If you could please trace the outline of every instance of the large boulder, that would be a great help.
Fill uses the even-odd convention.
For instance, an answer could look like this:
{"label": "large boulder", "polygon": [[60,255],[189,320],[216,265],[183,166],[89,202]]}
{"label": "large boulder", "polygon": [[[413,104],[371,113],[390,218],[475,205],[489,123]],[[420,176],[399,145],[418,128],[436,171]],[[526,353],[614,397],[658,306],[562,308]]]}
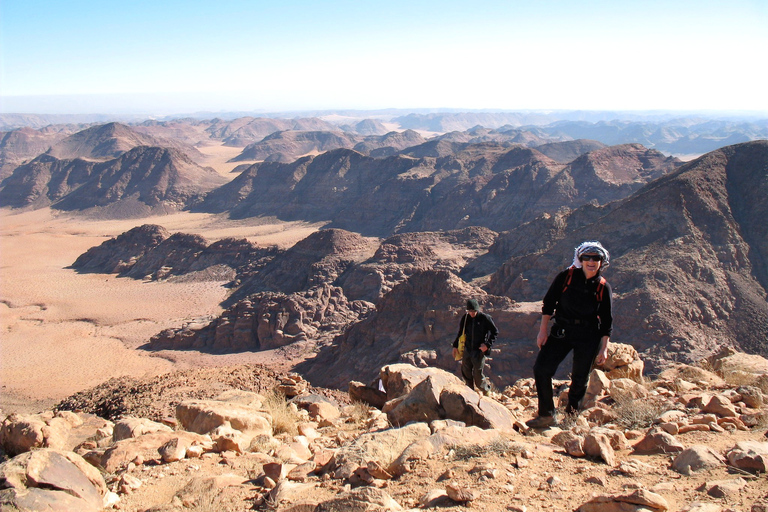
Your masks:
{"label": "large boulder", "polygon": [[80,512],[99,511],[103,510],[103,499],[107,491],[105,483],[99,471],[73,452],[42,448],[19,455],[0,465],[0,481],[3,488],[0,492],[0,510],[45,511],[59,511],[64,512],[76,510]]}
{"label": "large boulder", "polygon": [[200,434],[205,434],[228,422],[232,428],[245,432],[257,434],[262,433],[272,434],[271,418],[267,413],[255,407],[238,403],[212,400],[189,400],[179,404],[176,409],[176,416],[183,429]]}
{"label": "large boulder", "polygon": [[34,448],[44,447],[58,449],[64,449],[69,432],[72,427],[71,422],[60,416],[46,415],[31,415],[11,414],[5,419],[0,427],[0,445],[6,453],[13,456],[26,452]]}
{"label": "large boulder", "polygon": [[720,454],[708,446],[702,445],[695,445],[686,449],[676,456],[672,463],[672,469],[684,475],[689,475],[693,472],[720,467],[725,464],[725,458]]}
{"label": "large boulder", "polygon": [[386,403],[384,409],[392,425],[401,426],[411,422],[429,422],[442,418],[440,403],[441,388],[432,376],[428,377],[416,385],[408,394],[390,401],[391,409]]}
{"label": "large boulder", "polygon": [[190,432],[178,431],[167,433],[153,433],[134,438],[129,438],[116,442],[99,456],[98,463],[107,473],[114,473],[117,469],[140,456],[146,460],[156,458],[160,449],[173,440],[179,438],[179,444],[184,444],[188,446],[199,445],[210,448],[212,444],[210,437]]}
{"label": "large boulder", "polygon": [[467,426],[475,426],[485,429],[495,429],[510,430],[514,428],[515,418],[505,407],[495,400],[481,396],[463,384],[448,386],[441,391],[440,398],[440,404],[444,412],[445,418],[464,422]]}
{"label": "large boulder", "polygon": [[113,428],[113,441],[116,442],[125,439],[138,437],[147,434],[161,432],[171,432],[174,430],[166,425],[149,420],[145,418],[126,417],[116,422]]}
{"label": "large boulder", "polygon": [[462,384],[462,381],[456,376],[444,370],[432,367],[422,368],[418,368],[409,364],[393,364],[382,367],[380,371],[380,377],[387,394],[387,399],[390,400],[407,394],[428,377],[432,377],[434,387],[441,389],[450,384]]}
{"label": "large boulder", "polygon": [[340,448],[336,454],[330,469],[339,477],[347,478],[359,467],[372,460],[376,461],[383,467],[387,467],[398,458],[407,447],[415,442],[431,435],[430,427],[425,423],[413,423],[401,428],[396,428],[383,431],[363,434],[351,443]]}

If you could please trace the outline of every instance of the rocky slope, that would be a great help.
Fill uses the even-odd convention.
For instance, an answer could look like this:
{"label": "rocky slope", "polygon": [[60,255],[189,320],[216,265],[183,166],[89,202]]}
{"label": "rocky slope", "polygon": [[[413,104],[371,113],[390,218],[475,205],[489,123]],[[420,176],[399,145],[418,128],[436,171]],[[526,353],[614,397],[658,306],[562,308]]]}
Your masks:
{"label": "rocky slope", "polygon": [[144,134],[124,124],[113,122],[105,124],[93,126],[68,136],[50,147],[46,153],[58,159],[72,159],[81,158],[91,160],[108,160],[119,156],[136,147],[143,146],[172,148],[185,153],[189,157],[198,158],[202,156],[194,147],[176,139],[159,138]]}
{"label": "rocky slope", "polygon": [[10,175],[14,169],[26,160],[33,158],[49,149],[54,144],[67,136],[73,130],[66,127],[57,128],[53,127],[42,128],[38,130],[27,127],[0,133],[0,182]]}
{"label": "rocky slope", "polygon": [[559,164],[533,149],[518,147],[508,148],[492,143],[462,145],[460,151],[451,143],[436,140],[406,151],[410,154],[429,144],[449,144],[451,155],[442,158],[399,156],[381,159],[374,159],[349,150],[340,149],[286,164],[273,162],[257,164],[247,169],[231,182],[210,194],[199,208],[203,211],[219,212],[228,211],[235,218],[263,215],[275,215],[286,220],[330,220],[332,226],[369,235],[386,236],[397,231],[429,231],[458,229],[469,226],[482,226],[499,231],[513,228],[543,213],[565,207],[575,207],[591,201],[602,203],[625,197],[648,181],[675,168],[680,162],[639,146],[620,146],[586,154],[567,165]]}
{"label": "rocky slope", "polygon": [[109,273],[140,279],[163,279],[184,275],[189,279],[228,281],[244,278],[259,270],[280,251],[271,247],[258,247],[244,239],[225,238],[210,244],[202,236],[182,233],[171,234],[161,226],[147,224],[134,228],[91,249],[77,258],[71,267],[80,272]]}
{"label": "rocky slope", "polygon": [[16,207],[41,207],[50,205],[55,208],[65,210],[83,210],[98,208],[114,216],[136,216],[158,210],[177,210],[199,201],[204,193],[218,187],[226,181],[212,169],[200,167],[179,151],[156,147],[136,147],[114,159],[103,162],[91,162],[80,159],[61,160],[47,154],[42,155],[15,170],[13,174],[2,183],[0,198],[4,205]]}
{"label": "rocky slope", "polygon": [[[559,218],[542,218],[521,229],[530,234],[538,233],[537,247],[508,245],[507,260],[487,285],[490,292],[526,300],[538,299],[558,268],[565,268],[570,262],[573,247],[583,239],[600,238],[613,251],[612,266],[606,274],[617,294],[615,305],[617,337],[629,340],[654,363],[671,359],[696,360],[723,345],[735,346],[754,353],[768,354],[768,304],[766,300],[766,227],[762,219],[765,213],[766,173],[768,158],[768,142],[757,141],[718,150],[687,164],[674,173],[654,181],[627,199],[602,209],[584,208]],[[511,232],[506,238],[526,239]]]}
{"label": "rocky slope", "polygon": [[283,155],[286,160],[291,161],[297,157],[312,153],[320,153],[339,148],[349,148],[360,142],[360,138],[355,136],[338,131],[279,131],[271,134],[259,141],[246,146],[241,153],[230,161],[234,162],[252,160],[262,161],[273,155]]}
{"label": "rocky slope", "polygon": [[535,412],[536,400],[530,381],[521,381],[490,398],[479,396],[445,371],[400,364],[380,368],[381,391],[350,381],[349,396],[310,386],[296,374],[277,374],[261,367],[236,367],[178,372],[149,380],[117,380],[68,398],[54,410],[28,416],[8,415],[0,427],[0,440],[6,460],[0,465],[0,500],[7,509],[34,511],[56,507],[87,512],[108,509],[154,512],[215,509],[226,510],[462,510],[468,507],[492,511],[553,510],[647,512],[763,512],[768,506],[764,475],[768,467],[768,405],[768,360],[726,351],[706,361],[707,368],[681,365],[649,383],[641,375],[616,373],[637,356],[617,345],[606,362],[614,369],[595,369],[588,390],[589,405],[579,414],[548,430],[529,430],[523,422]]}

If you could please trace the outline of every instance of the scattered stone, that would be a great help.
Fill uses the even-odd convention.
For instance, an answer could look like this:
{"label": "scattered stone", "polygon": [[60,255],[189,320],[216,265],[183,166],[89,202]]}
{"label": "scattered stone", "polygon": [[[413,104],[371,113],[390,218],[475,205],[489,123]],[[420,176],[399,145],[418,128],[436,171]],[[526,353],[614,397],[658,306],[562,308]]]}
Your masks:
{"label": "scattered stone", "polygon": [[403,509],[392,497],[383,490],[373,487],[361,487],[343,493],[332,499],[319,504],[315,509],[315,512],[335,512],[339,511],[352,512],[378,512],[399,511]]}
{"label": "scattered stone", "polygon": [[705,412],[712,413],[722,417],[734,417],[738,416],[734,406],[728,398],[721,394],[717,394],[711,398],[702,409]]}
{"label": "scattered stone", "polygon": [[616,462],[615,453],[607,436],[603,434],[591,432],[585,436],[583,446],[584,453],[589,456],[602,459],[604,462],[610,466],[615,466]]}
{"label": "scattered stone", "polygon": [[630,494],[618,495],[598,496],[586,503],[581,505],[578,509],[579,512],[641,512],[650,509],[661,512],[668,510],[669,506],[665,499],[661,496],[644,489],[638,489]]}
{"label": "scattered stone", "polygon": [[750,441],[740,441],[726,453],[726,457],[731,465],[739,469],[753,472],[768,473],[768,442]]}
{"label": "scattered stone", "polygon": [[463,503],[473,501],[478,498],[478,493],[466,487],[454,483],[450,483],[446,485],[446,492],[448,497],[452,500],[456,502]]}
{"label": "scattered stone", "polygon": [[633,448],[635,453],[642,454],[677,453],[682,452],[685,448],[676,438],[665,432],[655,429],[651,429],[639,443],[635,444]]}
{"label": "scattered stone", "polygon": [[422,508],[436,508],[449,507],[453,503],[448,496],[445,490],[439,489],[432,489],[419,499],[419,506]]}
{"label": "scattered stone", "polygon": [[708,446],[702,445],[694,445],[679,453],[672,462],[672,469],[684,475],[689,475],[693,472],[709,469],[713,469],[725,465],[725,458]]}
{"label": "scattered stone", "polygon": [[748,484],[743,478],[735,478],[737,479],[721,480],[707,482],[701,486],[698,490],[706,492],[709,495],[716,498],[733,498],[739,495],[740,491]]}

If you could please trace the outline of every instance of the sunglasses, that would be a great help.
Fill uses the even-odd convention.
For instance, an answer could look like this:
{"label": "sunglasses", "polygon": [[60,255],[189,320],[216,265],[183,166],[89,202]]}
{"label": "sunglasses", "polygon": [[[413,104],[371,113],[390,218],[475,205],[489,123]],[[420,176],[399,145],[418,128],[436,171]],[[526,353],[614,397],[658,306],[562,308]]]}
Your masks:
{"label": "sunglasses", "polygon": [[597,262],[602,261],[602,257],[598,255],[589,254],[585,254],[585,255],[580,256],[579,260],[582,261],[593,261]]}

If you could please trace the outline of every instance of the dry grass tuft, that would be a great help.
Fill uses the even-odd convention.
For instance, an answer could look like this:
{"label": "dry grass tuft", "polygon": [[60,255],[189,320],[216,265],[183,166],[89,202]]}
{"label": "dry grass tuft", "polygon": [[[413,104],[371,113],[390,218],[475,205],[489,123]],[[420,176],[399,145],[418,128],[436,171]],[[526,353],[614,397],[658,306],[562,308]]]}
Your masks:
{"label": "dry grass tuft", "polygon": [[302,419],[295,407],[288,403],[285,396],[277,390],[273,390],[267,394],[262,407],[269,413],[272,419],[273,434],[286,433],[292,435],[298,435],[298,425]]}
{"label": "dry grass tuft", "polygon": [[616,422],[623,427],[630,429],[649,428],[657,418],[669,409],[669,405],[665,402],[651,400],[647,398],[639,399],[632,399],[628,398],[617,401],[612,410],[616,414],[617,418]]}
{"label": "dry grass tuft", "polygon": [[354,426],[360,428],[364,426],[369,417],[370,407],[366,404],[362,402],[357,401],[352,403],[350,408],[348,410],[349,412],[348,423],[352,423]]}
{"label": "dry grass tuft", "polygon": [[518,443],[513,443],[505,439],[500,438],[492,441],[484,445],[473,444],[469,445],[453,445],[450,449],[453,453],[453,460],[466,460],[474,458],[481,458],[494,455],[503,457],[511,453],[520,453],[526,448]]}

